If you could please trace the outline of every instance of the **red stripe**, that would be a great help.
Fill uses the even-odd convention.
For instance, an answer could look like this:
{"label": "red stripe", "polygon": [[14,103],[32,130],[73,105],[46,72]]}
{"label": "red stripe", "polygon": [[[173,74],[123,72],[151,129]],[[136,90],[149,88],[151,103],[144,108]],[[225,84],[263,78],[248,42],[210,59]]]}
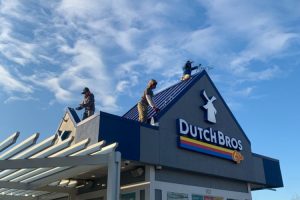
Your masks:
{"label": "red stripe", "polygon": [[203,146],[199,144],[197,144],[187,141],[181,140],[182,143],[187,144],[192,146],[197,147],[204,149],[209,150],[220,153],[228,155],[231,155],[231,153],[226,152],[216,149],[214,149],[209,147]]}

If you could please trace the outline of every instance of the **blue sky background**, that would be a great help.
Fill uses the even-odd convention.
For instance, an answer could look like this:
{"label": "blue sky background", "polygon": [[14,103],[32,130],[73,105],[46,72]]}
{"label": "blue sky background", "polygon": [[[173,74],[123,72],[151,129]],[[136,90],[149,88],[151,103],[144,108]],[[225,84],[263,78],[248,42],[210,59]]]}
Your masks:
{"label": "blue sky background", "polygon": [[42,139],[54,134],[67,106],[76,107],[82,98],[80,92],[84,86],[88,86],[95,94],[97,109],[120,115],[126,112],[138,101],[147,81],[152,77],[160,81],[157,91],[179,81],[182,66],[187,59],[215,68],[208,72],[252,143],[252,152],[279,159],[285,187],[272,191],[263,191],[253,192],[253,200],[271,200],[300,200],[299,146],[300,80],[300,58],[300,1],[294,0],[254,0],[250,1],[232,0],[167,0],[163,1],[151,0],[101,0],[55,0],[51,1],[33,0],[20,1],[12,0],[0,0],[0,111],[0,139],[2,140],[19,129],[23,138],[40,131]]}

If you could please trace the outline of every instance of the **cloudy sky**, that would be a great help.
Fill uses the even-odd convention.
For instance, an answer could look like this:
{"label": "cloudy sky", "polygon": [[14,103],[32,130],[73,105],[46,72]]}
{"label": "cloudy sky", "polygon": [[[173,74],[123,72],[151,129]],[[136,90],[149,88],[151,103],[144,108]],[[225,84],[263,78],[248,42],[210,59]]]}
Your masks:
{"label": "cloudy sky", "polygon": [[300,36],[300,1],[294,0],[255,0],[251,1],[231,0],[168,0],[163,1],[151,0],[55,0],[51,1],[33,0],[20,1],[14,0],[0,0],[0,108],[2,113],[0,126],[1,140],[17,130],[26,136],[39,131],[44,138],[54,133],[67,106],[76,107],[82,98],[80,91],[87,85],[95,95],[97,109],[119,115],[123,114],[137,102],[148,80],[153,77],[159,81],[158,91],[178,81],[181,74],[181,67],[188,58],[196,64],[214,67],[208,72],[244,130],[252,142],[252,150],[257,153],[280,159],[285,188],[274,191],[253,192],[253,199],[257,200],[274,199],[300,199],[300,177],[297,165],[299,158],[296,146],[299,139],[299,114]]}

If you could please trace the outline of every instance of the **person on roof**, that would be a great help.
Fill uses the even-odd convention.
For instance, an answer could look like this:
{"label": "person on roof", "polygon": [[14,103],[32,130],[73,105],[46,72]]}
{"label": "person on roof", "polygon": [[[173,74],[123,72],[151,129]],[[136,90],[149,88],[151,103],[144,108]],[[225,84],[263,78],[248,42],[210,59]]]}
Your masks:
{"label": "person on roof", "polygon": [[139,117],[139,122],[146,123],[147,123],[148,117],[148,106],[150,106],[155,112],[159,112],[159,109],[155,104],[152,99],[154,95],[152,90],[156,88],[157,82],[156,80],[152,79],[148,82],[148,83],[147,87],[144,92],[140,100],[137,105]]}
{"label": "person on roof", "polygon": [[188,80],[191,76],[192,71],[199,68],[197,67],[199,66],[192,67],[192,63],[193,63],[192,61],[188,60],[185,64],[183,68],[183,75],[181,79],[181,80],[185,81],[183,80]]}
{"label": "person on roof", "polygon": [[84,110],[82,121],[83,120],[89,117],[94,114],[95,110],[95,102],[93,93],[90,92],[89,88],[85,87],[82,92],[81,94],[84,94],[84,98],[82,102],[76,109],[76,110],[80,110],[84,108],[85,108],[85,112]]}

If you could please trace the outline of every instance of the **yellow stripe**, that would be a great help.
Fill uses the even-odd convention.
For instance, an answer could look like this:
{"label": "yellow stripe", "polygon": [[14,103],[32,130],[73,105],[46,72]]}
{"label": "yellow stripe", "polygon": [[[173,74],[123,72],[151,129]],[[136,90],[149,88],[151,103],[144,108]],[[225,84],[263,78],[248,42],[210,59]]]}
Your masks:
{"label": "yellow stripe", "polygon": [[199,141],[195,140],[182,136],[180,136],[180,140],[182,140],[190,142],[201,145],[211,148],[215,149],[229,153],[231,153],[234,151],[232,150],[226,149],[224,148],[209,144]]}

